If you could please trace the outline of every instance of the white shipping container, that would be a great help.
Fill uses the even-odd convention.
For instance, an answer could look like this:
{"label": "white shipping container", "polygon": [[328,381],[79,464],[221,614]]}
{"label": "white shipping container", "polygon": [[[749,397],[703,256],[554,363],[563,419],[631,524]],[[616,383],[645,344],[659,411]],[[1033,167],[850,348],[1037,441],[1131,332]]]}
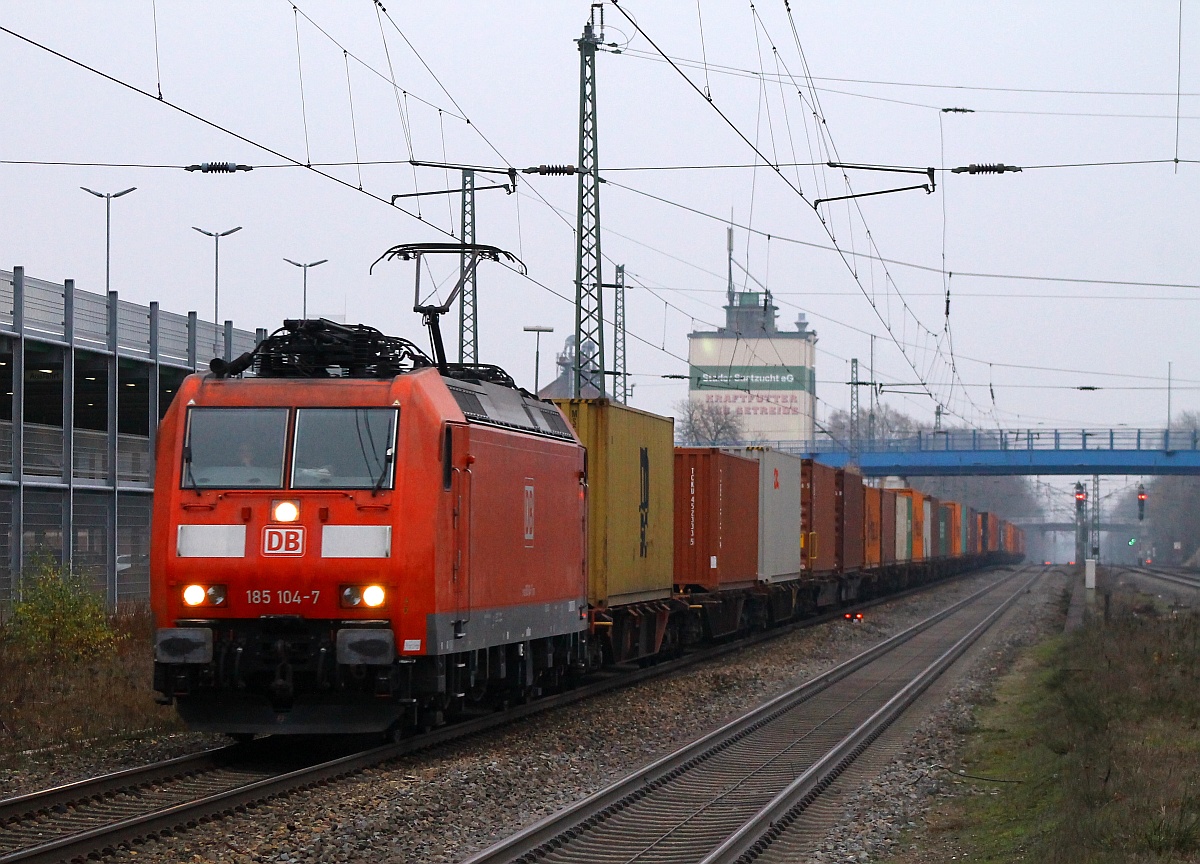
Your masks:
{"label": "white shipping container", "polygon": [[801,540],[801,476],[802,458],[781,452],[758,448],[731,448],[730,452],[759,461],[759,545],[758,580],[769,583],[798,578],[802,567]]}
{"label": "white shipping container", "polygon": [[923,503],[922,549],[926,560],[931,560],[936,557],[933,539],[936,535],[936,528],[937,510],[930,498],[924,497]]}
{"label": "white shipping container", "polygon": [[911,560],[912,556],[912,497],[898,494],[895,498],[896,508],[896,562],[906,562]]}

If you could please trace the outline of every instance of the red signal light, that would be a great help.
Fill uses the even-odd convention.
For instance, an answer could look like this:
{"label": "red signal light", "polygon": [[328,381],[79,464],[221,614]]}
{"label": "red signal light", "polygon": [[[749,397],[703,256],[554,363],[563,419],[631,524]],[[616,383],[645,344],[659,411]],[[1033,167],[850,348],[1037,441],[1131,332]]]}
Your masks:
{"label": "red signal light", "polygon": [[1147,494],[1143,492],[1137,495],[1139,501],[1145,501],[1147,498]]}

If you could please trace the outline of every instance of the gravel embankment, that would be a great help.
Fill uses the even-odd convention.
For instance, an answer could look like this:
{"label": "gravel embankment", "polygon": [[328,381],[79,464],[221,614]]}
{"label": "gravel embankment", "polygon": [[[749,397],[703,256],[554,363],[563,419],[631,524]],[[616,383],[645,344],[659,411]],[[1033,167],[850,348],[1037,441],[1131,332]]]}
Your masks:
{"label": "gravel embankment", "polygon": [[817,862],[861,862],[885,860],[899,852],[920,855],[916,845],[905,846],[903,833],[924,823],[925,814],[936,799],[966,794],[990,794],[997,784],[955,773],[965,734],[975,727],[975,706],[988,700],[998,679],[1010,668],[1021,650],[1063,630],[1062,592],[1069,582],[1065,574],[1052,572],[1041,580],[1036,590],[1021,600],[1010,612],[1006,624],[956,673],[954,682],[906,741],[899,756],[879,773],[847,796],[840,822],[830,829],[810,858]]}
{"label": "gravel embankment", "polygon": [[[803,630],[666,679],[646,683],[518,723],[513,727],[390,763],[328,787],[312,789],[182,834],[118,853],[117,859],[151,862],[203,861],[248,862],[455,861],[582,797],[656,757],[673,750],[800,679],[810,677],[978,589],[990,576],[973,576],[931,593],[875,608],[861,624],[834,623]],[[131,742],[119,752],[57,753],[28,760],[17,769],[0,769],[0,789],[19,782],[25,789],[164,757],[164,749],[212,746],[211,736],[173,736],[165,741]]]}
{"label": "gravel embankment", "polygon": [[0,799],[31,792],[226,745],[232,742],[225,736],[185,732],[159,736],[141,736],[124,739],[88,742],[14,754],[0,755]]}

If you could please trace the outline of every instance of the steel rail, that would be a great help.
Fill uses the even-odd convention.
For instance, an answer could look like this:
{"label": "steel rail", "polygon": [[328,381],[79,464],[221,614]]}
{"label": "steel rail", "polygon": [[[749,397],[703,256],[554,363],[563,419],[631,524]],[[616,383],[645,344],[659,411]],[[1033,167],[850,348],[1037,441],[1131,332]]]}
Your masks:
{"label": "steel rail", "polygon": [[1144,575],[1190,588],[1200,590],[1200,575],[1195,577],[1177,573],[1171,573],[1155,568],[1144,566],[1130,568],[1126,567],[1122,568],[1139,575]]}
{"label": "steel rail", "polygon": [[[0,853],[0,864],[28,864],[80,860],[152,837],[187,829],[285,794],[329,782],[406,755],[498,728],[520,719],[681,670],[783,636],[793,631],[836,620],[847,611],[863,610],[920,593],[979,571],[973,571],[794,622],[735,641],[710,647],[647,668],[601,673],[601,680],[500,712],[457,723],[411,738],[228,789],[190,801],[156,809],[96,827],[48,839],[36,845]],[[144,787],[234,765],[249,749],[244,743],[167,760],[0,801],[0,831],[23,820],[29,820]],[[975,595],[991,590],[997,582]]]}
{"label": "steel rail", "polygon": [[592,825],[635,802],[780,716],[880,658],[1014,578],[1020,570],[987,586],[802,684],[779,695],[691,743],[550,816],[533,824],[466,859],[462,864],[498,864],[515,860],[534,860],[543,852],[563,844],[583,826]]}
{"label": "steel rail", "polygon": [[702,860],[699,864],[748,864],[758,858],[849,765],[871,745],[914,701],[1024,594],[1042,574],[1037,572],[987,616],[920,672],[905,686],[815,763],[807,769],[716,849]]}
{"label": "steel rail", "polygon": [[86,801],[151,783],[161,782],[207,770],[224,763],[227,758],[231,758],[241,745],[233,745],[186,755],[148,765],[135,767],[38,791],[0,800],[0,828],[19,819],[31,818]]}

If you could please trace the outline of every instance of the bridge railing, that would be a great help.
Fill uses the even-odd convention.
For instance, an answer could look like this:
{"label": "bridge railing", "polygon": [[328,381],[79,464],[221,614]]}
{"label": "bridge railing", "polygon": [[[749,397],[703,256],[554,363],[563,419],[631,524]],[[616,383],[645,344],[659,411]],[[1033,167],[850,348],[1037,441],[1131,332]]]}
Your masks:
{"label": "bridge railing", "polygon": [[[1159,451],[1200,450],[1200,430],[1137,429],[1125,427],[1106,429],[1048,429],[1040,428],[1007,430],[987,429],[954,429],[894,434],[885,439],[860,440],[856,449],[860,452],[987,451],[1022,450],[1084,450]],[[851,448],[848,441],[827,436],[804,442],[756,442],[763,445],[793,452],[845,452]]]}

